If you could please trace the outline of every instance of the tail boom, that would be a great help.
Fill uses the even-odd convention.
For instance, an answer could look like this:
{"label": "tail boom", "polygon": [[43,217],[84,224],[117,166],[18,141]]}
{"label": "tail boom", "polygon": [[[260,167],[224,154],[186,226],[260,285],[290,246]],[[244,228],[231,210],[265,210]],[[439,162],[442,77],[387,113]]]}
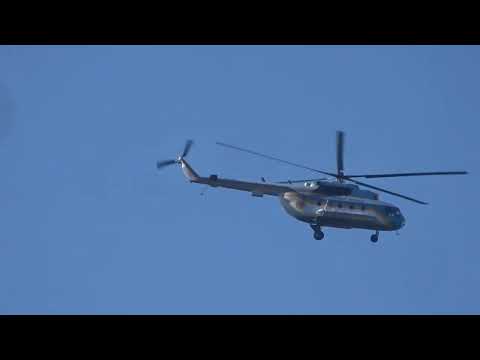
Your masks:
{"label": "tail boom", "polygon": [[180,162],[185,175],[191,182],[195,183],[208,185],[214,187],[219,187],[242,191],[251,192],[253,196],[260,196],[267,195],[276,196],[293,190],[291,188],[286,186],[273,184],[241,181],[232,179],[219,178],[218,176],[214,175],[207,177],[202,177],[198,175],[186,161],[183,158]]}

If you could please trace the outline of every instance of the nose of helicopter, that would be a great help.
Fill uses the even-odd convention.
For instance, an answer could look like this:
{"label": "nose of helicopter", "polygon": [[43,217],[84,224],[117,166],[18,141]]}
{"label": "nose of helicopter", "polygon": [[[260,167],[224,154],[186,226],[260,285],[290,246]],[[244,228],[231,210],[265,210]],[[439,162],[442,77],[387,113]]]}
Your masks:
{"label": "nose of helicopter", "polygon": [[406,221],[403,215],[400,214],[397,218],[396,221],[396,225],[398,228],[399,229],[405,226]]}
{"label": "nose of helicopter", "polygon": [[390,218],[389,221],[389,223],[391,230],[398,230],[404,227],[406,222],[406,221],[403,215],[400,213],[395,216]]}

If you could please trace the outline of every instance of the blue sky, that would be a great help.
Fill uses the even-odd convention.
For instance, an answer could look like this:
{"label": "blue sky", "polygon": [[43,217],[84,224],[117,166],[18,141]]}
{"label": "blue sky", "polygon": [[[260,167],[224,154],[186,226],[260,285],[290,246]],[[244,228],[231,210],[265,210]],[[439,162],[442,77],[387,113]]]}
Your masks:
{"label": "blue sky", "polygon": [[[0,46],[0,159],[3,171],[0,180],[2,231],[0,246],[0,314],[451,314],[480,313],[480,244],[477,229],[480,86],[480,47],[474,46]],[[364,172],[469,170],[468,176],[374,179],[369,182],[431,203],[427,207],[384,194],[380,198],[398,205],[408,221],[400,233],[381,233],[379,243],[370,243],[370,231],[325,228],[325,240],[314,241],[310,227],[288,216],[274,197],[255,198],[247,193],[211,188],[201,197],[202,186],[188,183],[178,167],[156,171],[155,162],[177,156],[188,138],[196,140],[188,159],[199,174],[258,181],[262,176],[271,181],[316,176],[306,171],[219,147],[214,142],[223,141],[327,171],[335,170],[335,130],[346,131],[345,169],[352,173]]]}

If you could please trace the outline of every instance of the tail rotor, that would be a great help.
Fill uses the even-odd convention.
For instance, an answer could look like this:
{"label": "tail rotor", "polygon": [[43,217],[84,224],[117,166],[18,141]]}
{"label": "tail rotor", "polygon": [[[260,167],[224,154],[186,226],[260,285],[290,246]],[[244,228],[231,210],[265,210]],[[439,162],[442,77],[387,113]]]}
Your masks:
{"label": "tail rotor", "polygon": [[180,164],[184,157],[186,157],[190,151],[191,148],[193,144],[193,140],[187,140],[187,141],[184,147],[182,154],[175,159],[166,160],[160,161],[157,162],[157,169],[162,169],[171,165],[178,164]]}

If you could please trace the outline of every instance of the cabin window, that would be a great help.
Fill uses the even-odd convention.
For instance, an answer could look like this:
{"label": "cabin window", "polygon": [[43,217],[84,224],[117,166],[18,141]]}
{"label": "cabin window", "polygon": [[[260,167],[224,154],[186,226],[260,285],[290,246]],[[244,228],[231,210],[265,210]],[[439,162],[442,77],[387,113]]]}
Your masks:
{"label": "cabin window", "polygon": [[340,202],[338,205],[338,208],[342,208],[343,206]]}
{"label": "cabin window", "polygon": [[365,208],[365,205],[362,205],[361,207],[361,211],[362,209],[364,212]]}
{"label": "cabin window", "polygon": [[353,210],[355,208],[353,207],[355,206],[351,205],[348,207]]}

